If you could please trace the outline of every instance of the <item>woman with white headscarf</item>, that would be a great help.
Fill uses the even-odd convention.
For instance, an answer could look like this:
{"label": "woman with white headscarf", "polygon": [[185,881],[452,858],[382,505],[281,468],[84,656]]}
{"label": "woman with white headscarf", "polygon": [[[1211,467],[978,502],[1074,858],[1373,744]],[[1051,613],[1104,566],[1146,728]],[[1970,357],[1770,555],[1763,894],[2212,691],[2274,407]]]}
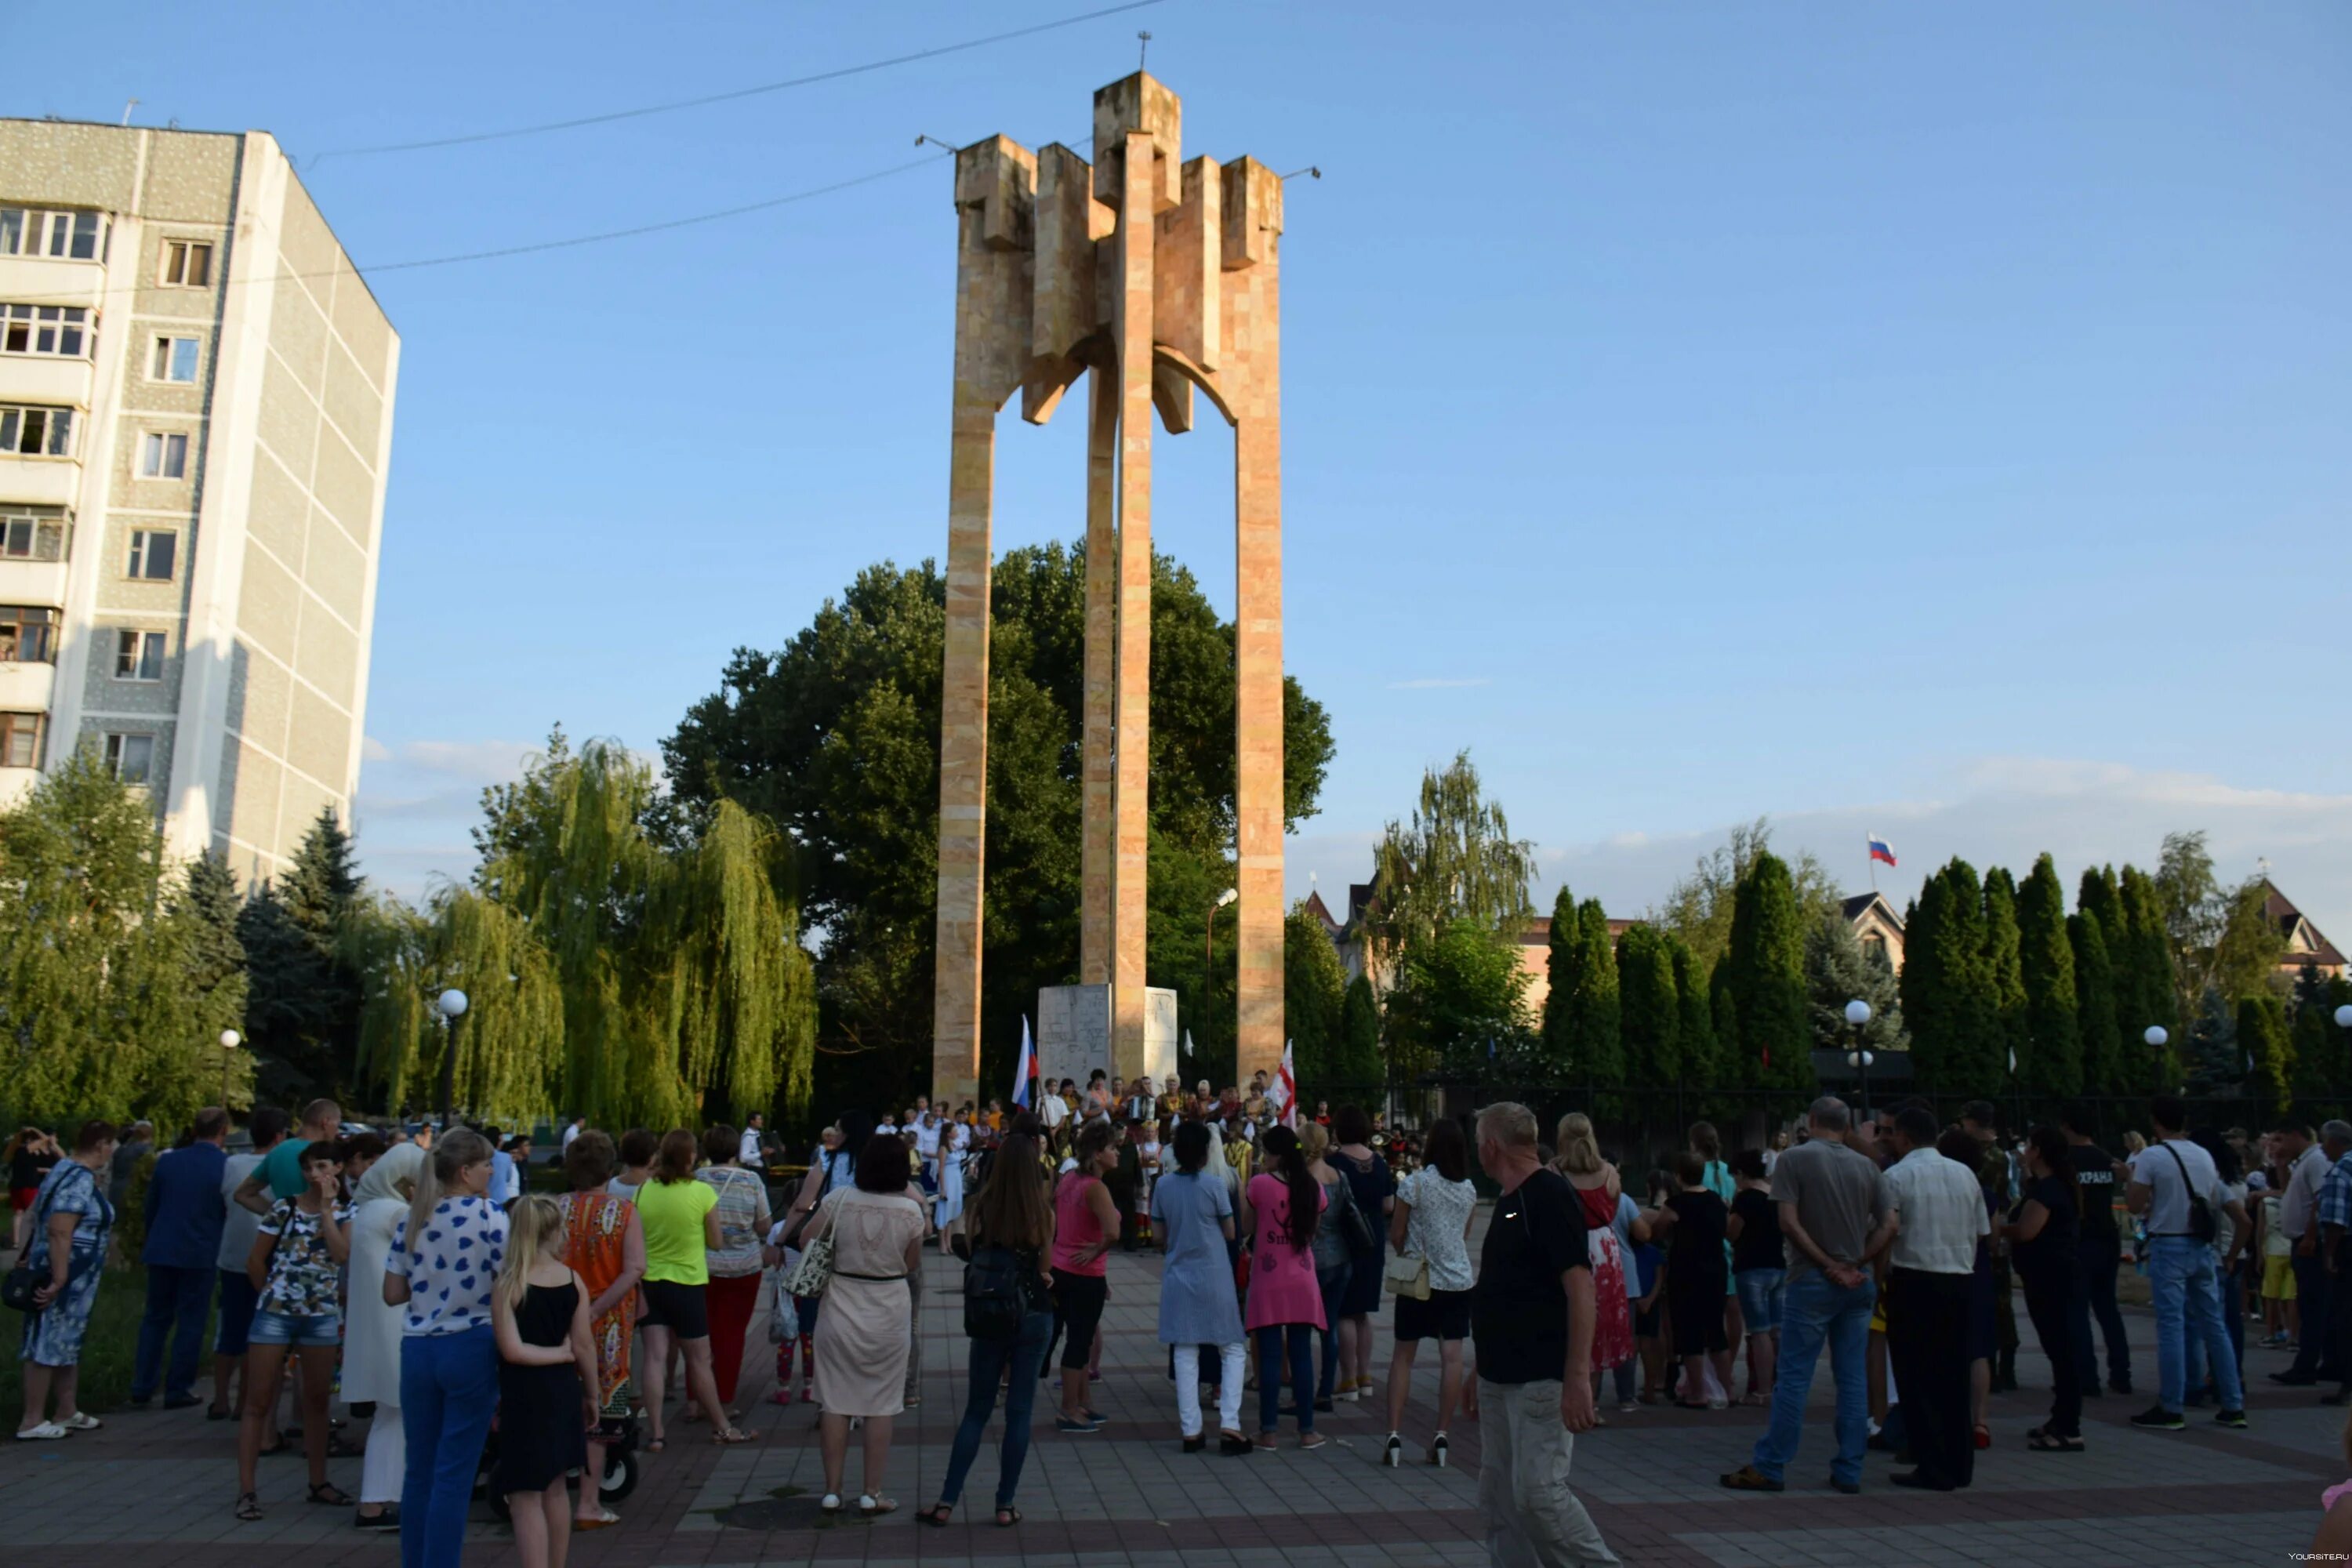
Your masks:
{"label": "woman with white headscarf", "polygon": [[373,1403],[355,1523],[362,1529],[397,1531],[405,1466],[405,1437],[399,1405],[404,1309],[384,1304],[382,1289],[369,1287],[383,1278],[394,1231],[407,1214],[417,1174],[427,1156],[425,1151],[412,1142],[392,1147],[364,1173],[353,1192],[349,1279],[369,1283],[348,1291],[341,1381],[342,1398],[355,1406]]}

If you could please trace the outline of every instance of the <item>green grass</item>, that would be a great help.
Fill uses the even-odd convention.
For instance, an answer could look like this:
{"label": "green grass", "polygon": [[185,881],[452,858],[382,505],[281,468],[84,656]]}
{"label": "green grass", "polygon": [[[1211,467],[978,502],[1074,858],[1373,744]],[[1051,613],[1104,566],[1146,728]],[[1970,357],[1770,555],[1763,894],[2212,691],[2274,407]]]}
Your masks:
{"label": "green grass", "polygon": [[[133,1265],[110,1268],[101,1276],[96,1305],[83,1342],[78,1403],[83,1410],[102,1415],[128,1399],[146,1288],[144,1268]],[[19,1359],[24,1321],[18,1314],[0,1312],[0,1409],[12,1422],[21,1408],[22,1390]],[[207,1310],[200,1384],[209,1386],[213,1311]]]}

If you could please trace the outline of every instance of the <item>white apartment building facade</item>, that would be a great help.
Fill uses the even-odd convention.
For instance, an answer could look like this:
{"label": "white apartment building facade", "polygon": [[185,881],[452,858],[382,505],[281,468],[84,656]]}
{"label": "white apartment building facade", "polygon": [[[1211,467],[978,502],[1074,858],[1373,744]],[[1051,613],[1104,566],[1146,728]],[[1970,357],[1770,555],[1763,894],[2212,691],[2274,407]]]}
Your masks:
{"label": "white apartment building facade", "polygon": [[152,792],[172,854],[221,853],[244,879],[276,875],[323,809],[348,822],[360,762],[399,341],[272,137],[0,119],[0,807],[15,802],[79,746],[94,747],[119,776]]}

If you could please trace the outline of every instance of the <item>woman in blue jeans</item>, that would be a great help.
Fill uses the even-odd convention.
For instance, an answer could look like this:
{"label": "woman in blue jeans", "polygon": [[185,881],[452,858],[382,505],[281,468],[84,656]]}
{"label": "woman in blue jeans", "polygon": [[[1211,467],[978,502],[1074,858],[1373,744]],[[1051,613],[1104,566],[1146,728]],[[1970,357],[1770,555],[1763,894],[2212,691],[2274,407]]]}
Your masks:
{"label": "woman in blue jeans", "polygon": [[1041,1369],[1053,1328],[1049,1267],[1055,1223],[1036,1142],[1026,1135],[1006,1137],[992,1163],[987,1181],[969,1203],[962,1217],[968,1259],[998,1248],[1009,1252],[1021,1268],[1026,1307],[1015,1333],[1006,1337],[973,1337],[969,1344],[967,1404],[955,1437],[939,1501],[916,1516],[921,1522],[940,1528],[948,1524],[995,1407],[1000,1385],[1009,1376],[994,1512],[996,1526],[1008,1529],[1023,1519],[1013,1501],[1029,1446],[1032,1415]]}
{"label": "woman in blue jeans", "polygon": [[498,1398],[499,1361],[492,1326],[491,1289],[507,1245],[507,1215],[486,1196],[491,1179],[493,1149],[482,1135],[462,1129],[443,1133],[421,1169],[409,1215],[394,1232],[381,1290],[387,1306],[405,1306],[401,1352],[401,1406],[407,1440],[401,1510],[402,1568],[453,1568],[458,1563],[473,1483]]}

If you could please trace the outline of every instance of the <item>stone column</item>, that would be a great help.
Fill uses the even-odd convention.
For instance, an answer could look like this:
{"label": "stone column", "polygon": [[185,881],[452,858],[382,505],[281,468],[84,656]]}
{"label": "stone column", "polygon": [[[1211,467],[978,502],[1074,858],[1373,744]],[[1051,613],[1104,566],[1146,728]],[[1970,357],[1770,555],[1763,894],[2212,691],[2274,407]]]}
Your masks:
{"label": "stone column", "polygon": [[1126,134],[1118,232],[1118,298],[1113,317],[1119,386],[1118,559],[1116,647],[1113,930],[1113,1072],[1124,1077],[1140,1069],[1143,1054],[1149,809],[1152,451],[1154,140],[1148,131],[1130,131]]}
{"label": "stone column", "polygon": [[1097,366],[1088,376],[1088,436],[1087,476],[1087,548],[1082,763],[1082,845],[1079,980],[1084,984],[1108,984],[1112,978],[1114,832],[1114,671],[1119,563],[1116,508],[1120,396],[1108,367]]}

